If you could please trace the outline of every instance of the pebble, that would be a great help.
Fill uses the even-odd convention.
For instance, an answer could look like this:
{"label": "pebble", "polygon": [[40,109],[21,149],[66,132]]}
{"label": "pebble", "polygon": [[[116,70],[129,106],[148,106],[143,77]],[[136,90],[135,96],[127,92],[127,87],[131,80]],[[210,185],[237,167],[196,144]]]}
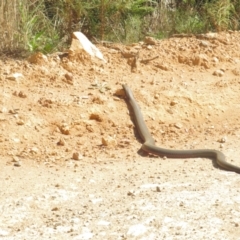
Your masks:
{"label": "pebble", "polygon": [[107,146],[116,146],[117,144],[116,138],[115,140],[113,137],[109,136],[107,137],[102,137],[102,145]]}
{"label": "pebble", "polygon": [[223,137],[217,141],[220,143],[225,143],[226,141],[226,137]]}
{"label": "pebble", "polygon": [[222,77],[224,75],[224,71],[220,70],[215,70],[213,73],[214,76]]}
{"label": "pebble", "polygon": [[82,159],[83,157],[80,153],[76,152],[74,152],[72,156],[72,159],[77,161]]}
{"label": "pebble", "polygon": [[200,44],[200,46],[207,47],[209,46],[209,42],[205,41],[201,41]]}
{"label": "pebble", "polygon": [[15,81],[19,82],[18,81],[18,80],[24,77],[22,73],[13,73],[13,74],[7,77],[7,79]]}
{"label": "pebble", "polygon": [[157,44],[157,40],[152,37],[146,36],[144,40],[144,43],[150,45],[156,45]]}
{"label": "pebble", "polygon": [[14,165],[16,167],[20,167],[21,166],[20,162],[15,162]]}
{"label": "pebble", "polygon": [[180,123],[175,123],[174,126],[175,127],[179,129],[183,128],[182,127],[182,124]]}
{"label": "pebble", "polygon": [[170,106],[173,106],[177,104],[178,102],[176,100],[172,100],[170,103]]}
{"label": "pebble", "polygon": [[57,143],[58,146],[62,146],[66,145],[66,144],[65,140],[61,138]]}

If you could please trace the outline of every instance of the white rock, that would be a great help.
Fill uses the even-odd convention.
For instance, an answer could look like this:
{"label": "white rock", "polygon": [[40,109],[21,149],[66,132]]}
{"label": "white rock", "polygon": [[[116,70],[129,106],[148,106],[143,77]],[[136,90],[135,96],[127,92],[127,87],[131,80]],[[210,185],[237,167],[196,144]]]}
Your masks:
{"label": "white rock", "polygon": [[107,61],[103,58],[103,55],[97,47],[93,44],[91,42],[83,33],[79,32],[74,32],[73,35],[78,39],[84,50],[92,56],[93,56],[97,57],[105,62]]}

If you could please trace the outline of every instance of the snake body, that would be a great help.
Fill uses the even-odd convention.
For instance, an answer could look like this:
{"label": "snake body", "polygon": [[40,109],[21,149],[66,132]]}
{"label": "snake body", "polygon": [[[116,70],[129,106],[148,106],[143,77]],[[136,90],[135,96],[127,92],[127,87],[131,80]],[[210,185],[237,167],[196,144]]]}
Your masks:
{"label": "snake body", "polygon": [[127,85],[123,85],[123,86],[128,104],[131,106],[133,113],[135,125],[140,136],[143,142],[141,149],[146,152],[154,154],[162,157],[175,158],[197,158],[201,157],[204,158],[216,159],[216,163],[222,168],[226,170],[235,172],[240,174],[240,168],[234,165],[227,162],[226,161],[225,155],[221,152],[217,150],[207,149],[184,150],[173,150],[157,147],[154,140],[145,123],[139,106],[134,98],[133,94],[131,90]]}

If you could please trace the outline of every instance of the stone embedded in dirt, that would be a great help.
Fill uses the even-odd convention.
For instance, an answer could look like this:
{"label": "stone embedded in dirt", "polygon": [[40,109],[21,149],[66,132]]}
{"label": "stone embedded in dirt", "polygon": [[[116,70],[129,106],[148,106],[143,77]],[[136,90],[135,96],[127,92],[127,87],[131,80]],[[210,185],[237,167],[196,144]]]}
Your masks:
{"label": "stone embedded in dirt", "polygon": [[21,98],[26,98],[28,96],[26,94],[21,91],[18,93],[18,96]]}
{"label": "stone embedded in dirt", "polygon": [[0,113],[6,113],[8,111],[6,107],[2,107],[0,110]]}
{"label": "stone embedded in dirt", "polygon": [[12,74],[6,78],[10,80],[11,80],[19,82],[18,81],[23,78],[24,78],[23,74],[21,73],[14,73]]}
{"label": "stone embedded in dirt", "polygon": [[73,85],[73,74],[71,73],[67,73],[63,76],[65,77],[65,82],[67,82],[69,84]]}
{"label": "stone embedded in dirt", "polygon": [[208,58],[207,55],[203,54],[198,54],[200,55],[195,56],[192,61],[193,65],[200,65],[198,66],[203,65],[204,65],[204,61],[205,63],[208,62]]}
{"label": "stone embedded in dirt", "polygon": [[213,61],[215,64],[219,63],[219,59],[217,57],[213,57]]}
{"label": "stone embedded in dirt", "polygon": [[21,166],[20,162],[15,162],[14,165],[16,167],[20,167]]}
{"label": "stone embedded in dirt", "polygon": [[99,122],[102,122],[103,120],[103,118],[97,113],[92,113],[89,118],[91,120],[95,120]]}
{"label": "stone embedded in dirt", "polygon": [[213,73],[214,76],[222,77],[224,75],[224,71],[220,69],[219,70],[215,70]]}
{"label": "stone embedded in dirt", "polygon": [[112,138],[114,137],[109,136],[107,137],[102,137],[102,145],[110,147],[113,147],[117,145],[117,143],[116,139]]}
{"label": "stone embedded in dirt", "polygon": [[160,70],[168,71],[169,69],[169,68],[166,64],[162,63],[159,63],[155,64],[156,67],[162,69]]}
{"label": "stone embedded in dirt", "polygon": [[125,92],[124,89],[120,88],[122,89],[117,89],[114,94],[116,96],[120,96],[121,97],[125,96]]}
{"label": "stone embedded in dirt", "polygon": [[155,45],[159,42],[157,40],[152,37],[146,36],[144,40],[144,43],[150,45]]}
{"label": "stone embedded in dirt", "polygon": [[60,126],[58,126],[59,129],[62,134],[66,135],[70,135],[70,126],[65,123]]}
{"label": "stone embedded in dirt", "polygon": [[45,65],[48,61],[48,60],[47,56],[40,52],[36,52],[38,53],[35,53],[28,58],[28,61],[31,63],[41,65]]}
{"label": "stone embedded in dirt", "polygon": [[15,91],[14,90],[13,95],[16,96],[23,98],[26,98],[27,97],[26,94],[21,91],[19,92]]}
{"label": "stone embedded in dirt", "polygon": [[39,105],[40,103],[43,107],[52,108],[53,101],[51,99],[47,99],[43,97],[39,99],[38,101]]}
{"label": "stone embedded in dirt", "polygon": [[173,100],[170,102],[170,106],[174,106],[179,102],[177,100]]}
{"label": "stone embedded in dirt", "polygon": [[209,42],[205,41],[201,41],[200,44],[200,46],[207,47],[210,45]]}
{"label": "stone embedded in dirt", "polygon": [[59,211],[59,208],[57,207],[55,207],[50,210],[52,211]]}
{"label": "stone embedded in dirt", "polygon": [[39,151],[40,150],[36,147],[32,147],[29,152],[33,154],[37,154]]}
{"label": "stone embedded in dirt", "polygon": [[17,122],[17,125],[24,125],[25,123],[22,119],[18,119],[20,120],[17,120],[16,124]]}
{"label": "stone embedded in dirt", "polygon": [[175,123],[174,126],[175,127],[179,129],[183,128],[182,127],[182,124],[180,123]]}
{"label": "stone embedded in dirt", "polygon": [[65,146],[66,144],[65,140],[61,138],[57,143],[58,146]]}
{"label": "stone embedded in dirt", "polygon": [[107,99],[105,96],[96,95],[98,96],[94,96],[92,100],[93,103],[99,104],[103,105],[102,104],[106,103]]}
{"label": "stone embedded in dirt", "polygon": [[78,161],[84,158],[83,157],[79,152],[74,152],[72,156],[72,159]]}
{"label": "stone embedded in dirt", "polygon": [[227,141],[226,137],[223,137],[217,141],[220,143],[226,143],[226,139]]}

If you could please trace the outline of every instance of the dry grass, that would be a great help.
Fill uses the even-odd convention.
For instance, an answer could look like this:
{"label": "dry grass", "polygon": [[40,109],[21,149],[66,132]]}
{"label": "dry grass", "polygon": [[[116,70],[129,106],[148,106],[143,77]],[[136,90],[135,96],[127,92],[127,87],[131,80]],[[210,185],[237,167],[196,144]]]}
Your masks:
{"label": "dry grass", "polygon": [[19,0],[10,0],[12,1],[7,0],[4,0],[0,1],[0,51],[3,52],[13,51],[14,49],[18,48],[18,42],[17,38],[20,20],[20,18],[18,8]]}

